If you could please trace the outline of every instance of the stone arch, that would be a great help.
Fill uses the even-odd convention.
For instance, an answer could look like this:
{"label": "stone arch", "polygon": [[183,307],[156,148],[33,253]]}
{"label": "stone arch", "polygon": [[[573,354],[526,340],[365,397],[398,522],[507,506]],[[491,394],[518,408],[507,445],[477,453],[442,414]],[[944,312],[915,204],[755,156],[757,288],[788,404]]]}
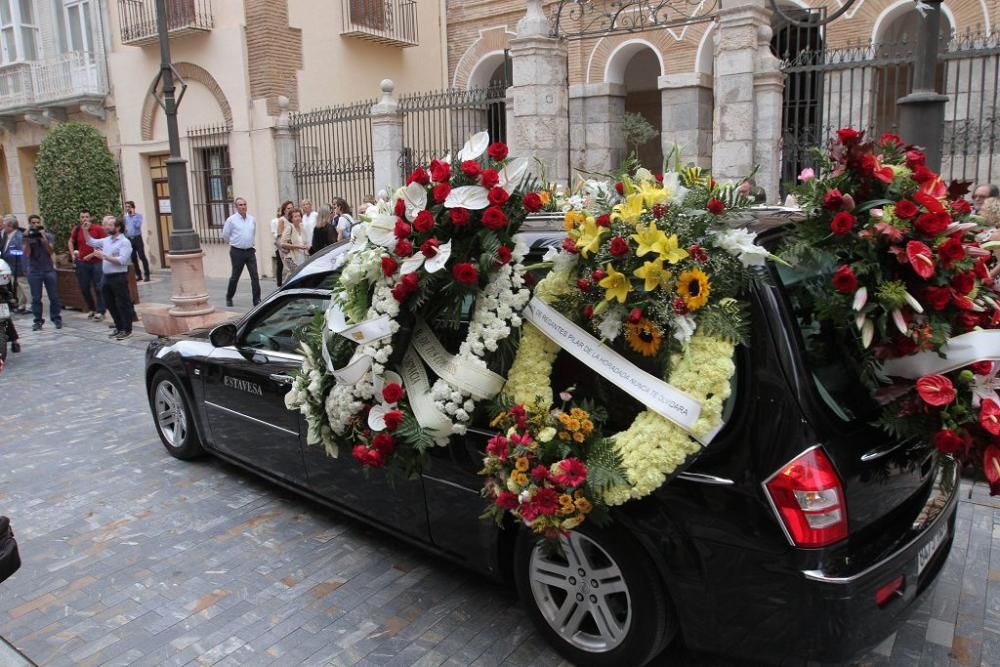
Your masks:
{"label": "stone arch", "polygon": [[580,75],[584,83],[600,83],[609,81],[605,78],[609,74],[615,76],[621,63],[627,63],[630,56],[643,47],[647,47],[655,53],[660,64],[660,75],[689,72],[693,71],[696,58],[697,46],[702,35],[700,26],[692,26],[681,36],[672,34],[669,30],[650,31],[632,34],[622,33],[609,33],[595,40],[588,52],[583,52],[583,70]]}
{"label": "stone arch", "polygon": [[662,54],[658,48],[644,39],[630,39],[618,44],[607,58],[603,78],[604,82],[624,84],[626,70],[629,64],[635,56],[647,49],[655,55],[659,65],[659,71],[658,76],[664,74],[664,66]]}
{"label": "stone arch", "polygon": [[712,22],[706,28],[699,41],[696,51],[694,72],[712,76],[714,72],[715,44],[715,29],[716,23]]}
{"label": "stone arch", "polygon": [[[498,53],[502,62],[503,54],[509,47],[509,41],[517,35],[508,30],[506,25],[479,30],[479,37],[467,48],[456,65],[452,80],[452,88],[465,89],[476,87],[474,80],[474,75],[479,76],[484,62]],[[482,75],[488,78],[496,68],[497,62]]]}
{"label": "stone arch", "polygon": [[[206,87],[217,101],[224,117],[226,124],[232,127],[233,122],[232,109],[221,87],[213,76],[205,69],[195,64],[186,62],[179,62],[174,64],[175,69],[180,77],[187,82],[197,82]],[[153,137],[154,120],[158,105],[151,95],[153,84],[150,84],[142,110],[141,123],[141,135],[143,141],[151,141]]]}
{"label": "stone arch", "polygon": [[[915,9],[912,0],[899,0],[887,6],[877,17],[873,23],[871,38],[872,44],[881,44],[895,24]],[[958,26],[955,15],[950,7],[946,3],[941,3],[942,17],[947,22],[950,34],[954,34]],[[989,31],[989,13],[984,11],[984,18]]]}
{"label": "stone arch", "polygon": [[493,75],[498,69],[504,65],[505,59],[505,50],[496,50],[482,56],[473,67],[468,77],[467,86],[468,89],[477,89],[488,88],[495,79]]}

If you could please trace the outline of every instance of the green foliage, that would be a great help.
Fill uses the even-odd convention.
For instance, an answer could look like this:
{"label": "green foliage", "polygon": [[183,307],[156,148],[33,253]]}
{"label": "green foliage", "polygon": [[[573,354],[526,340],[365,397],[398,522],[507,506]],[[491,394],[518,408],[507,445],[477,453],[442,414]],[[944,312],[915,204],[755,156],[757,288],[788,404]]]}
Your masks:
{"label": "green foliage", "polygon": [[592,446],[586,460],[588,468],[587,483],[594,492],[596,498],[602,497],[604,493],[616,486],[628,486],[628,481],[625,475],[621,458],[610,439],[601,439]]}
{"label": "green foliage", "polygon": [[647,119],[639,113],[631,112],[624,113],[622,128],[623,135],[626,145],[633,146],[636,153],[638,153],[638,147],[645,144],[659,134]]}
{"label": "green foliage", "polygon": [[59,246],[63,245],[73,225],[78,221],[80,210],[89,209],[96,220],[105,214],[122,215],[121,189],[117,164],[109,149],[105,138],[92,126],[78,122],[61,123],[51,130],[41,144],[35,170],[41,214],[48,229],[55,233]]}

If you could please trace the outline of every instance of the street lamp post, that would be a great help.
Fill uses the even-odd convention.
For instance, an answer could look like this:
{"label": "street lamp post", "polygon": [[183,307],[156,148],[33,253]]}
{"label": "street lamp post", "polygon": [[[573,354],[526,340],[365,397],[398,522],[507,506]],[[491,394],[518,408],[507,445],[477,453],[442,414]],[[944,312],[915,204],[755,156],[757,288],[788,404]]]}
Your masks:
{"label": "street lamp post", "polygon": [[945,110],[948,97],[936,91],[936,76],[940,43],[940,21],[942,0],[925,0],[917,37],[917,52],[915,57],[912,88],[909,94],[898,100],[900,135],[904,140],[918,144],[924,148],[928,167],[933,171],[940,172],[941,166]]}

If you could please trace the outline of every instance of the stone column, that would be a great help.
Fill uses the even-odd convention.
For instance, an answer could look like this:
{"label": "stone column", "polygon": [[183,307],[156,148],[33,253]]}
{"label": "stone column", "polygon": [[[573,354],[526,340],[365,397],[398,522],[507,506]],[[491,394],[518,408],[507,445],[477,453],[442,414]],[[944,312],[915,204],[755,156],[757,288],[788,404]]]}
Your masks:
{"label": "stone column", "polygon": [[658,87],[661,91],[662,117],[662,128],[661,139],[663,156],[669,156],[675,145],[680,147],[684,164],[692,163],[702,167],[712,167],[713,119],[713,84],[712,75],[695,72],[689,73],[665,75],[658,78]]}
{"label": "stone column", "polygon": [[771,53],[770,46],[772,31],[770,25],[758,26],[758,53],[756,69],[754,77],[754,92],[756,123],[755,162],[759,168],[755,178],[757,185],[763,189],[767,196],[767,204],[780,202],[781,157],[783,137],[782,112],[785,76],[780,67],[780,61]]}
{"label": "stone column", "polygon": [[569,89],[570,144],[572,151],[569,157],[570,168],[607,173],[621,164],[627,154],[622,131],[626,92],[624,84],[614,83],[573,84]]}
{"label": "stone column", "polygon": [[513,156],[534,156],[546,165],[546,177],[551,182],[567,184],[570,178],[568,146],[569,132],[567,70],[567,51],[564,41],[551,37],[551,25],[542,10],[540,0],[528,0],[526,13],[517,26],[517,37],[509,41],[513,72],[513,84],[508,91],[512,111],[508,128],[508,143]]}
{"label": "stone column", "polygon": [[279,96],[278,101],[280,112],[273,130],[273,134],[278,180],[278,197],[280,201],[290,200],[298,202],[299,198],[294,174],[295,162],[295,140],[290,128],[289,115],[289,99],[284,96]]}
{"label": "stone column", "polygon": [[372,144],[374,168],[374,185],[376,193],[383,190],[391,194],[392,188],[402,184],[399,161],[403,148],[403,121],[398,102],[393,96],[394,82],[388,79],[381,81],[382,99],[371,108],[372,124]]}

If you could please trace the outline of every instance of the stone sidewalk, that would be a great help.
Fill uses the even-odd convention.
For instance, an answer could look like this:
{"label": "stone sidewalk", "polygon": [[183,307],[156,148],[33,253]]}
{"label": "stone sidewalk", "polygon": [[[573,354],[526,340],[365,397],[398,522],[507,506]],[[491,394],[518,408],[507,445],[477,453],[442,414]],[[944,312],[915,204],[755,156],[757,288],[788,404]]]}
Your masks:
{"label": "stone sidewalk", "polygon": [[[30,332],[30,318],[19,318],[23,347],[0,375],[0,393],[7,409],[0,412],[0,511],[11,516],[25,562],[21,571],[0,587],[0,634],[38,665],[138,664],[143,665],[565,665],[534,631],[512,592],[214,459],[185,464],[168,456],[159,443],[148,410],[142,380],[143,350],[150,337],[140,330],[126,342],[108,341],[106,326],[67,311],[65,329]],[[893,636],[857,665],[999,665],[1000,653],[1000,504],[977,485],[960,505],[955,544],[932,595]],[[656,662],[665,665],[749,665],[673,647]],[[143,299],[165,301],[170,292],[168,275],[140,287]],[[225,281],[208,281],[214,304],[224,297]],[[244,278],[236,306],[249,307],[249,289]]]}

